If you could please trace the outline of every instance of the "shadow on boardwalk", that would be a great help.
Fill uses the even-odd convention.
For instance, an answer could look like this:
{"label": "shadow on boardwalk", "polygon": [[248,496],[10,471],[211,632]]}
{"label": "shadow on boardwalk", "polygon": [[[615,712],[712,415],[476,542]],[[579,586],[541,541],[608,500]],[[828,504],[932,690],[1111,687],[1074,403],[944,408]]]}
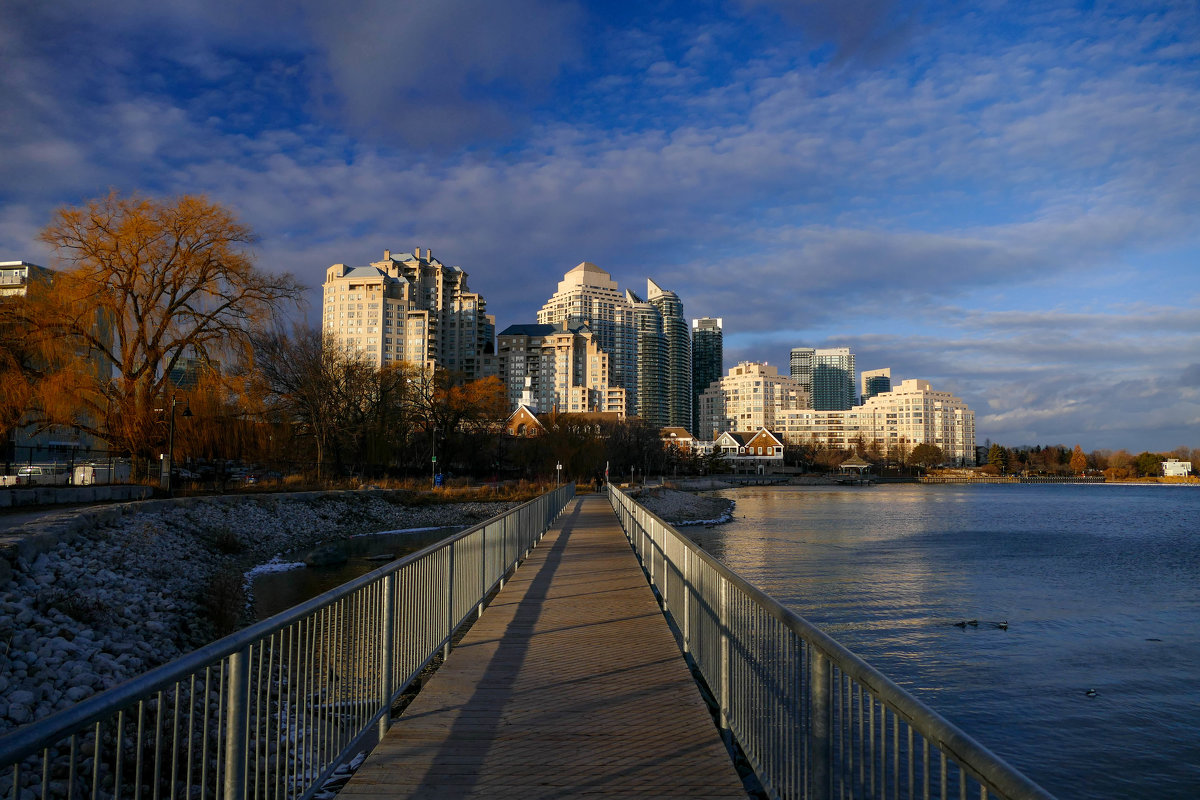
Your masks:
{"label": "shadow on boardwalk", "polygon": [[346,797],[573,797],[578,796],[746,798],[742,785],[649,588],[605,498],[595,496],[578,498],[496,599],[342,792]]}

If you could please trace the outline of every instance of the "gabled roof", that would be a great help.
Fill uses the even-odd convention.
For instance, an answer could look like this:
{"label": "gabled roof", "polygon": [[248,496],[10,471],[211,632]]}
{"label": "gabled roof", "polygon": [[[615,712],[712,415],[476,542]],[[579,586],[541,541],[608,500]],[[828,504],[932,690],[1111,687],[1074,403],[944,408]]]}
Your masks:
{"label": "gabled roof", "polygon": [[347,269],[341,277],[345,278],[368,279],[385,277],[386,273],[378,268],[371,266],[360,266]]}
{"label": "gabled roof", "polygon": [[515,410],[510,415],[505,422],[505,429],[510,430],[516,425],[524,423],[545,430],[545,426],[538,418],[536,414],[529,406],[522,404],[518,404]]}
{"label": "gabled roof", "polygon": [[544,336],[554,333],[558,330],[558,326],[551,324],[515,324],[509,326],[498,334],[502,336],[507,335]]}
{"label": "gabled roof", "polygon": [[746,443],[749,445],[761,437],[765,437],[769,439],[774,446],[783,447],[783,442],[781,438],[775,434],[764,428],[760,428],[757,432],[743,434],[746,438]]}
{"label": "gabled roof", "polygon": [[690,439],[694,438],[684,427],[665,427],[660,430],[660,437],[665,438]]}
{"label": "gabled roof", "polygon": [[601,274],[607,277],[611,277],[609,273],[593,263],[584,261],[565,273],[568,275],[579,272]]}
{"label": "gabled roof", "polygon": [[713,441],[719,442],[723,439],[728,439],[740,446],[744,446],[745,442],[744,438],[745,434],[729,431],[724,431]]}

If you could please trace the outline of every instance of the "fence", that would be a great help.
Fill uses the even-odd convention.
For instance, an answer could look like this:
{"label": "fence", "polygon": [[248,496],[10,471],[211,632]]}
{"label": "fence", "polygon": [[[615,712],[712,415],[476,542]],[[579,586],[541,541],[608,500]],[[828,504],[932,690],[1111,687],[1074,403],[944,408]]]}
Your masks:
{"label": "fence", "polygon": [[610,486],[611,502],[682,644],[715,697],[722,732],[739,744],[769,795],[779,798],[861,798],[998,797],[1016,800],[1048,800],[1052,796],[804,619],[756,589],[618,489]]}
{"label": "fence", "polygon": [[522,506],[357,579],[66,710],[0,738],[0,797],[181,798],[308,798],[314,794],[342,760],[375,733],[382,735],[390,723],[390,707],[439,653],[448,652],[455,631],[483,609],[483,603],[542,536],[575,492],[568,484]]}

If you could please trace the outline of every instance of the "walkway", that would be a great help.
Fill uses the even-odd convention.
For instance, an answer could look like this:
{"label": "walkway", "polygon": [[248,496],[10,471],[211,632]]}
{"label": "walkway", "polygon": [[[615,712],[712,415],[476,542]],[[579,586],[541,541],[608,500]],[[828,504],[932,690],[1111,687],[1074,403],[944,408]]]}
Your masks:
{"label": "walkway", "polygon": [[747,798],[741,783],[634,555],[605,497],[591,494],[576,499],[341,792],[346,798],[459,798],[640,797]]}

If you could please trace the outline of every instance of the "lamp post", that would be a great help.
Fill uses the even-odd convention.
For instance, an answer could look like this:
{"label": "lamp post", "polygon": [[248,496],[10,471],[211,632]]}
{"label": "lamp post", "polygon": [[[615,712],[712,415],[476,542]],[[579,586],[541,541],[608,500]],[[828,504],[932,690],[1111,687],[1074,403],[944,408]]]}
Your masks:
{"label": "lamp post", "polygon": [[431,477],[431,488],[436,488],[437,484],[437,456],[436,451],[437,429],[433,427],[431,436],[432,444]]}
{"label": "lamp post", "polygon": [[[177,398],[172,395],[170,406],[169,438],[168,445],[168,452],[166,468],[166,485],[168,496],[173,498],[173,478],[175,423],[175,410],[177,403]],[[190,400],[181,416],[186,418],[192,416]]]}
{"label": "lamp post", "polygon": [[562,465],[559,461],[556,466],[556,489],[561,483],[561,475]]}

